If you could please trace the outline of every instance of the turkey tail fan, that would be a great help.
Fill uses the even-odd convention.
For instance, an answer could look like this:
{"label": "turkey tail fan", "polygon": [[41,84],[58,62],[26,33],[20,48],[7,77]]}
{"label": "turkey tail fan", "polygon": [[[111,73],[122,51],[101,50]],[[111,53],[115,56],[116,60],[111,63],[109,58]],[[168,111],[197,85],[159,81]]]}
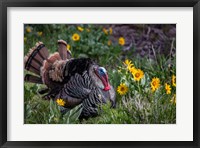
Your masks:
{"label": "turkey tail fan", "polygon": [[50,55],[47,48],[45,46],[42,42],[37,42],[35,46],[36,47],[33,47],[25,57],[24,59],[25,65],[25,69],[36,74],[37,76],[29,75],[26,75],[25,77],[25,81],[28,81],[33,83],[46,84],[51,83],[49,76],[49,72],[52,67],[56,61],[58,61],[62,60],[58,52],[56,52]]}
{"label": "turkey tail fan", "polygon": [[58,51],[60,55],[60,57],[63,59],[61,60],[71,59],[71,52],[68,48],[67,50],[67,43],[63,40],[58,40],[58,44],[59,48],[58,46]]}
{"label": "turkey tail fan", "polygon": [[42,79],[40,77],[34,76],[30,74],[26,74],[24,80],[30,82],[39,84],[43,84]]}
{"label": "turkey tail fan", "polygon": [[40,68],[42,67],[43,63],[43,61],[47,59],[49,57],[49,53],[48,50],[42,42],[37,42],[35,46],[36,47],[31,48],[28,54],[25,56],[24,61],[25,65],[25,69],[34,73],[38,75],[40,75]]}

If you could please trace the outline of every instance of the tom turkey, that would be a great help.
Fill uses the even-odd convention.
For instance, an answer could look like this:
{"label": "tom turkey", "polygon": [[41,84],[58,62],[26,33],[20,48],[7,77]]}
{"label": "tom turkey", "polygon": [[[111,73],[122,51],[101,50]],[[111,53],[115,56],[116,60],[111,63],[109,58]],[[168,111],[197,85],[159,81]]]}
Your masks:
{"label": "tom turkey", "polygon": [[110,102],[113,108],[115,105],[115,92],[113,88],[109,83],[107,71],[104,67],[101,67],[89,58],[79,58],[75,59],[71,58],[71,52],[66,48],[67,44],[64,40],[58,40],[58,52],[52,53],[54,54],[49,54],[48,50],[42,42],[38,42],[29,52],[25,57],[25,69],[34,73],[36,75],[26,74],[25,77],[25,81],[41,84],[46,84],[47,88],[39,92],[42,94],[46,93],[45,98],[56,100],[57,99],[61,99],[64,101],[63,108],[70,109],[82,103],[82,110],[80,118],[86,118],[98,115],[98,109],[99,105]]}

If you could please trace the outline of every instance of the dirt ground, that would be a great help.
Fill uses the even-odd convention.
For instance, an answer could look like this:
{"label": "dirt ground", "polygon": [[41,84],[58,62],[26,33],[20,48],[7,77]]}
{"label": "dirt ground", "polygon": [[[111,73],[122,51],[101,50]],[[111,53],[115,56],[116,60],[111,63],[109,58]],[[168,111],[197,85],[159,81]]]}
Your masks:
{"label": "dirt ground", "polygon": [[102,25],[106,28],[112,27],[113,31],[111,38],[110,38],[113,43],[117,43],[119,37],[124,37],[126,42],[123,48],[124,51],[133,49],[135,50],[132,54],[139,55],[142,57],[146,56],[150,58],[154,58],[155,54],[163,54],[166,56],[170,54],[170,55],[175,56],[176,48],[176,25],[174,24],[149,24],[151,25],[143,24],[117,24],[113,25]]}

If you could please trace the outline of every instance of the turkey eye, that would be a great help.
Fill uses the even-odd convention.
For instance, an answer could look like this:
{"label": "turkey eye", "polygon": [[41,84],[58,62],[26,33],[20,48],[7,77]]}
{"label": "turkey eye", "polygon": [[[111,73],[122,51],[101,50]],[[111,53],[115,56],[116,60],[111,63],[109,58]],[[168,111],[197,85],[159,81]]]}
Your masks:
{"label": "turkey eye", "polygon": [[104,74],[104,72],[101,68],[99,71],[100,74]]}
{"label": "turkey eye", "polygon": [[99,71],[103,73],[103,70],[102,69]]}

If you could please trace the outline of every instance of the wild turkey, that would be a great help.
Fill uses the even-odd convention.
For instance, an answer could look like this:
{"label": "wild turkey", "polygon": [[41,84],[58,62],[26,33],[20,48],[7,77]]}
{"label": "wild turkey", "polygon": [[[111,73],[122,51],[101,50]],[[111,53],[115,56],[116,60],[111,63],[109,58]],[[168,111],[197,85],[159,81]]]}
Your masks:
{"label": "wild turkey", "polygon": [[71,52],[66,48],[67,44],[64,40],[58,40],[58,51],[53,54],[49,54],[48,50],[42,42],[38,42],[29,52],[25,57],[25,69],[29,71],[34,73],[36,75],[28,74],[25,75],[25,81],[41,84],[45,84],[48,88],[40,91],[41,94],[48,93],[43,97],[55,100],[59,98],[65,101],[64,108],[69,109],[73,108],[78,105],[82,103],[82,110],[80,118],[86,118],[98,115],[98,111],[99,105],[110,102],[113,108],[115,105],[115,92],[113,88],[110,84],[108,80],[108,75],[105,68],[101,67],[89,58],[79,58],[75,59],[71,58]]}

